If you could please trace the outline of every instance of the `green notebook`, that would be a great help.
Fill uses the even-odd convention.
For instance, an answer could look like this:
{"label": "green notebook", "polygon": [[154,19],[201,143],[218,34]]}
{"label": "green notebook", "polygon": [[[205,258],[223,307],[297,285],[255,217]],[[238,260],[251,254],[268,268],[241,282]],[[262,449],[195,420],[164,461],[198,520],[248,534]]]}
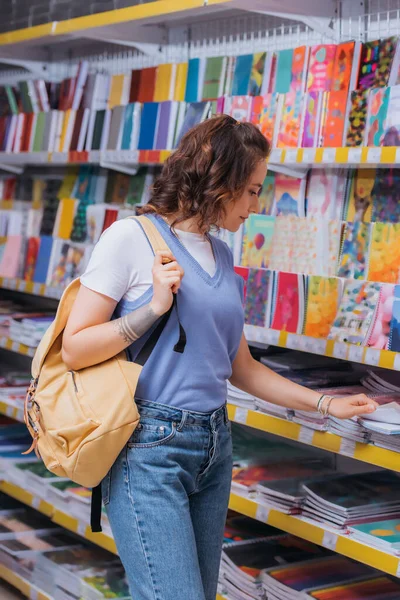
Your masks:
{"label": "green notebook", "polygon": [[92,143],[92,150],[100,150],[101,139],[102,135],[104,121],[105,115],[105,110],[98,110],[96,113]]}
{"label": "green notebook", "polygon": [[221,84],[221,80],[224,75],[223,71],[226,58],[224,57],[211,57],[207,59],[206,66],[203,89],[203,100],[216,99],[218,98]]}
{"label": "green notebook", "polygon": [[19,113],[18,106],[14,91],[11,85],[6,85],[5,88],[10,108],[11,112],[13,115],[17,115]]}
{"label": "green notebook", "polygon": [[44,134],[46,119],[46,112],[41,112],[37,114],[36,125],[36,129],[34,134],[33,149],[34,152],[38,152],[41,151]]}

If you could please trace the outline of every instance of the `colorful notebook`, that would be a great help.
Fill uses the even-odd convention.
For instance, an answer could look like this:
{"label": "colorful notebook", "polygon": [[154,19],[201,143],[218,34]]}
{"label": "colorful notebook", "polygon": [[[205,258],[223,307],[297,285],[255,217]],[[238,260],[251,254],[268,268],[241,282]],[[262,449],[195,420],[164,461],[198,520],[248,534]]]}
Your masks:
{"label": "colorful notebook", "polygon": [[398,37],[389,37],[380,41],[379,48],[378,64],[375,72],[374,85],[376,87],[384,87],[388,85],[392,65],[395,54],[398,41]]}
{"label": "colorful notebook", "polygon": [[368,254],[371,237],[371,224],[363,222],[348,222],[345,227],[342,244],[342,248],[338,271],[338,276],[341,277],[355,279],[367,279],[367,266]]}
{"label": "colorful notebook", "polygon": [[185,102],[190,103],[199,101],[199,86],[200,64],[200,58],[193,58],[188,60],[188,68],[186,85],[185,98]]}
{"label": "colorful notebook", "polygon": [[249,93],[249,89],[250,81],[253,65],[253,56],[252,54],[237,56],[233,77],[232,88],[232,96],[244,96]]}
{"label": "colorful notebook", "polygon": [[331,91],[335,92],[344,91],[348,91],[349,89],[353,89],[351,82],[354,64],[356,60],[355,51],[355,42],[352,41],[339,44],[337,48],[333,70]]}
{"label": "colorful notebook", "polygon": [[208,100],[215,99],[222,95],[226,68],[227,58],[225,57],[208,57],[206,63],[206,67],[202,95],[202,100]]}
{"label": "colorful notebook", "polygon": [[230,115],[236,120],[240,122],[245,122],[250,121],[252,112],[252,97],[248,95],[246,96],[237,96],[230,98],[225,98],[225,105],[224,109],[225,113]]}
{"label": "colorful notebook", "polygon": [[301,144],[302,147],[309,148],[317,147],[319,142],[321,119],[321,115],[323,100],[323,92],[308,92],[306,95],[303,113],[303,130]]}
{"label": "colorful notebook", "polygon": [[280,173],[275,173],[275,198],[273,210],[273,214],[277,216],[288,215],[305,216],[305,199],[306,179],[302,178],[292,177],[288,175],[284,175]]}
{"label": "colorful notebook", "polygon": [[371,325],[372,325],[380,293],[380,284],[372,282],[360,282],[348,280],[345,284],[343,293],[335,320],[330,332],[327,338],[340,342],[346,342],[358,345],[363,345],[367,339]]}
{"label": "colorful notebook", "polygon": [[341,214],[341,206],[343,202],[343,179],[346,175],[339,169],[323,168],[310,170],[306,191],[306,197],[307,217],[312,217],[328,219],[335,218],[338,213]]}
{"label": "colorful notebook", "polygon": [[307,91],[329,91],[332,86],[332,81],[334,64],[337,46],[334,44],[330,44],[326,45],[318,45],[311,48],[310,61],[308,74],[307,87]]}
{"label": "colorful notebook", "polygon": [[328,94],[326,110],[326,115],[324,125],[323,141],[322,145],[325,147],[339,147],[343,146],[343,141],[344,135],[346,114],[347,108],[348,94],[347,89],[343,91],[329,92]]}
{"label": "colorful notebook", "polygon": [[400,169],[392,168],[376,169],[375,184],[372,193],[373,198],[372,207],[372,221],[400,223]]}
{"label": "colorful notebook", "polygon": [[400,352],[400,285],[395,285],[394,290],[394,298],[392,308],[392,317],[390,325],[390,329],[388,349],[396,352]]}
{"label": "colorful notebook", "polygon": [[393,307],[394,299],[394,290],[395,286],[390,284],[382,284],[381,291],[374,324],[366,345],[379,349],[388,349]]}
{"label": "colorful notebook", "polygon": [[386,118],[382,143],[383,146],[400,146],[400,85],[397,85],[390,88],[390,93]]}
{"label": "colorful notebook", "polygon": [[306,84],[308,67],[309,55],[310,52],[309,47],[305,46],[295,48],[293,51],[292,70],[291,76],[290,91],[299,91],[304,92]]}
{"label": "colorful notebook", "polygon": [[275,175],[272,171],[267,173],[267,175],[263,183],[262,189],[260,190],[259,197],[259,214],[267,215],[271,215],[272,213],[275,195]]}
{"label": "colorful notebook", "polygon": [[400,283],[400,224],[382,223],[373,223],[371,238],[369,261],[368,279],[372,281],[395,284]]}
{"label": "colorful notebook", "polygon": [[261,92],[262,87],[263,83],[264,72],[266,63],[266,58],[267,56],[265,52],[254,53],[253,58],[251,72],[248,91],[248,94],[252,96],[258,96]]}
{"label": "colorful notebook", "polygon": [[304,102],[304,94],[301,92],[288,92],[284,97],[282,111],[279,125],[279,129],[277,143],[277,147],[286,148],[290,147],[295,148],[300,145],[300,141],[302,114]]}
{"label": "colorful notebook", "polygon": [[336,316],[341,294],[341,280],[337,278],[327,278],[314,275],[308,277],[308,292],[307,296],[304,334],[308,336],[319,338],[327,338]]}
{"label": "colorful notebook", "polygon": [[315,600],[395,600],[400,594],[400,585],[398,581],[386,575],[372,579],[366,581],[336,585],[332,587],[326,587],[320,590],[309,592],[309,597]]}
{"label": "colorful notebook", "polygon": [[376,73],[379,63],[380,41],[378,40],[363,43],[361,55],[359,74],[357,88],[359,90],[366,90],[371,88],[374,86]]}
{"label": "colorful notebook", "polygon": [[366,130],[366,135],[365,137],[367,146],[381,146],[383,143],[384,133],[386,129],[386,119],[388,111],[390,95],[390,88],[384,87],[386,88],[378,88],[370,90],[368,102],[368,108]]}
{"label": "colorful notebook", "polygon": [[353,222],[357,221],[370,222],[372,220],[372,214],[374,199],[373,194],[376,178],[376,169],[372,168],[368,169],[356,169],[351,172],[348,189],[348,195],[344,212],[345,220]]}
{"label": "colorful notebook", "polygon": [[261,114],[260,113],[259,124],[260,130],[270,143],[274,146],[276,145],[277,136],[279,128],[279,123],[283,101],[283,97],[275,93],[266,95]]}
{"label": "colorful notebook", "polygon": [[[277,53],[277,61],[276,66],[275,81],[274,92],[278,93],[285,94],[291,91],[292,76],[293,54],[294,51],[291,48],[286,50],[282,50]],[[295,87],[293,91],[296,91]],[[299,87],[299,91],[301,91]]]}
{"label": "colorful notebook", "polygon": [[268,268],[272,249],[271,247],[274,230],[275,218],[267,215],[259,215],[251,214],[246,224],[246,234],[243,243],[241,265],[256,268]]}
{"label": "colorful notebook", "polygon": [[269,327],[270,315],[270,284],[271,272],[264,269],[256,269],[250,268],[248,276],[245,309],[245,323],[251,325],[262,327]]}
{"label": "colorful notebook", "polygon": [[272,329],[294,333],[300,333],[303,327],[304,311],[304,281],[303,276],[289,273],[280,272],[275,274],[275,280],[273,298],[273,316],[271,324]]}
{"label": "colorful notebook", "polygon": [[351,146],[351,147],[363,145],[364,141],[364,137],[367,115],[367,110],[368,90],[361,90],[363,89],[351,92],[351,103],[348,120],[349,122],[346,139],[346,146]]}

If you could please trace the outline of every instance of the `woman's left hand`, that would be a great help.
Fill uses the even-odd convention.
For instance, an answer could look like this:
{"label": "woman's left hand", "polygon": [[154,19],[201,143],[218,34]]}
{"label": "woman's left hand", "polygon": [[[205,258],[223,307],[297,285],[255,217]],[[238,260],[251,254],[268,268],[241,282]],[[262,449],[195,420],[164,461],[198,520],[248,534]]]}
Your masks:
{"label": "woman's left hand", "polygon": [[348,419],[357,416],[367,415],[374,412],[378,408],[379,404],[372,399],[367,397],[365,394],[357,394],[357,395],[335,398],[332,399],[329,409],[329,414],[340,419]]}

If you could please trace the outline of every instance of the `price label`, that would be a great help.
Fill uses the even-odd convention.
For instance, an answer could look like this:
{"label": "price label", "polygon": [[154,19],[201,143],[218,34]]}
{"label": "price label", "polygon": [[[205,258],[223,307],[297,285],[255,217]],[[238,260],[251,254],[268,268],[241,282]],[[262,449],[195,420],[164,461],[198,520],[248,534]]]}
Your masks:
{"label": "price label", "polygon": [[6,406],[6,411],[5,411],[7,416],[9,417],[13,417],[13,415],[14,407],[13,407],[9,405]]}
{"label": "price label", "polygon": [[360,346],[357,346],[353,344],[349,347],[348,359],[355,362],[362,363],[363,359],[364,347]]}
{"label": "price label", "polygon": [[303,162],[306,163],[313,163],[315,158],[315,149],[307,148],[309,149],[303,149]]}
{"label": "price label", "polygon": [[296,349],[298,350],[301,349],[301,341],[300,337],[294,334],[288,334],[287,339],[287,345],[286,343],[287,348]]}
{"label": "price label", "polygon": [[248,410],[244,408],[238,407],[237,406],[235,413],[234,421],[238,423],[245,424],[247,423]]}
{"label": "price label", "polygon": [[32,500],[31,505],[33,508],[38,509],[40,505],[41,500],[38,496],[34,496]]}
{"label": "price label", "polygon": [[298,441],[306,444],[310,444],[310,446],[313,442],[314,432],[314,430],[304,426],[301,426],[298,438]]}
{"label": "price label", "polygon": [[265,333],[265,337],[266,343],[268,343],[272,345],[277,345],[279,341],[280,333],[278,330],[271,329],[267,329]]}
{"label": "price label", "polygon": [[397,165],[400,161],[400,148],[397,148],[396,150],[396,154],[395,161]]}
{"label": "price label", "polygon": [[397,568],[396,577],[400,577],[400,562],[399,560]]}
{"label": "price label", "polygon": [[31,586],[30,590],[30,594],[29,596],[30,600],[39,600],[39,593],[37,589]]}
{"label": "price label", "polygon": [[281,161],[282,150],[274,149],[271,152],[269,162],[275,164],[280,163]]}
{"label": "price label", "polygon": [[380,350],[373,348],[369,348],[366,350],[365,357],[365,363],[370,365],[377,366],[379,365],[380,355]]}
{"label": "price label", "polygon": [[325,163],[334,163],[336,158],[336,149],[334,148],[325,148],[323,152],[322,162]]}
{"label": "price label", "polygon": [[378,163],[378,165],[381,161],[381,148],[379,147],[377,148],[370,148],[368,149],[367,162],[370,163],[374,163],[372,164]]}
{"label": "price label", "polygon": [[267,506],[260,504],[258,504],[256,514],[256,519],[264,523],[268,523],[270,508]]}
{"label": "price label", "polygon": [[286,151],[285,160],[285,164],[288,163],[295,163],[297,159],[297,149],[295,150],[289,149],[287,150]]}
{"label": "price label", "polygon": [[82,536],[85,537],[86,535],[86,530],[87,526],[86,523],[82,522],[83,521],[78,521],[77,524],[77,533]]}
{"label": "price label", "polygon": [[354,163],[358,164],[361,162],[362,150],[361,148],[349,148],[348,155],[348,162],[350,163]]}
{"label": "price label", "polygon": [[12,290],[16,290],[17,286],[17,280],[15,279],[8,279],[7,282],[7,288]]}
{"label": "price label", "polygon": [[40,289],[41,285],[40,283],[35,283],[33,286],[33,294],[38,295],[40,293]]}
{"label": "price label", "polygon": [[337,342],[334,344],[333,355],[335,357],[341,359],[346,359],[347,357],[348,347],[346,343],[341,342]]}
{"label": "price label", "polygon": [[394,360],[394,369],[400,371],[400,353],[396,353]]}
{"label": "price label", "polygon": [[350,440],[343,438],[342,439],[340,447],[340,454],[353,458],[355,453],[356,444],[357,443],[352,440]]}
{"label": "price label", "polygon": [[336,549],[337,539],[338,541],[338,535],[334,533],[335,532],[325,531],[323,538],[322,545],[326,548],[333,551]]}

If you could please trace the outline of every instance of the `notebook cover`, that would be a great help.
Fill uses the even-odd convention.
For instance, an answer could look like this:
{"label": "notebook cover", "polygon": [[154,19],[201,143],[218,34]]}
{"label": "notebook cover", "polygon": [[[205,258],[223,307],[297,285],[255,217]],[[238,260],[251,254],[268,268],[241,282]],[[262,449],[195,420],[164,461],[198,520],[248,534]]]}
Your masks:
{"label": "notebook cover", "polygon": [[352,72],[355,44],[355,42],[351,41],[349,42],[345,42],[338,45],[333,69],[332,80],[332,86],[331,91],[335,92],[346,91],[348,92],[350,84]]}
{"label": "notebook cover", "polygon": [[39,251],[40,243],[40,237],[29,237],[27,244],[27,248],[24,266],[23,278],[27,281],[32,281],[34,275],[36,263]]}
{"label": "notebook cover", "polygon": [[119,149],[119,142],[120,138],[121,129],[123,126],[124,117],[124,113],[126,108],[125,106],[116,106],[112,111],[109,135],[107,143],[107,149],[111,150],[115,150]]}
{"label": "notebook cover", "polygon": [[382,146],[400,146],[400,85],[390,87],[390,92],[388,108],[386,117],[386,121],[384,125],[384,134],[382,142]]}
{"label": "notebook cover", "polygon": [[291,76],[290,91],[299,91],[304,92],[306,80],[305,74],[306,75],[308,70],[308,66],[309,54],[307,46],[296,47],[293,51],[292,70]]}
{"label": "notebook cover", "polygon": [[366,139],[366,145],[377,147],[383,145],[386,120],[388,110],[390,95],[390,88],[385,87],[370,90],[368,104],[368,115],[366,129],[367,134]]}
{"label": "notebook cover", "polygon": [[267,174],[262,187],[259,194],[259,214],[266,215],[271,215],[273,210],[275,194],[275,173],[271,171],[267,173]]}
{"label": "notebook cover", "polygon": [[120,75],[113,75],[111,78],[111,85],[108,100],[107,108],[112,109],[117,106],[121,104],[122,94],[124,83],[124,74]]}
{"label": "notebook cover", "polygon": [[358,345],[364,344],[366,340],[371,324],[373,320],[380,293],[380,284],[372,282],[352,281],[348,280],[345,285],[338,312],[328,338],[336,341],[352,343]]}
{"label": "notebook cover", "polygon": [[295,274],[280,272],[277,275],[277,283],[274,298],[274,311],[271,326],[272,329],[293,333],[297,333],[300,320],[300,301],[299,276]]}
{"label": "notebook cover", "polygon": [[133,118],[134,114],[135,104],[131,103],[125,107],[123,118],[123,130],[121,144],[121,150],[130,150],[131,135],[133,127]]}
{"label": "notebook cover", "polygon": [[311,217],[328,219],[332,218],[334,214],[335,205],[338,199],[337,196],[338,171],[330,168],[323,168],[319,169],[311,169],[307,183],[306,194],[307,218]]}
{"label": "notebook cover", "polygon": [[34,118],[35,117],[34,113],[30,113],[25,115],[25,120],[22,131],[21,137],[21,141],[20,152],[29,152],[30,138],[32,133],[32,129]]}
{"label": "notebook cover", "polygon": [[381,169],[376,169],[376,173],[375,182],[372,194],[373,195],[372,212],[371,221],[400,223],[400,169],[394,168],[383,168]]}
{"label": "notebook cover", "polygon": [[260,116],[259,125],[261,131],[266,138],[272,143],[273,139],[274,139],[275,127],[279,125],[277,122],[278,106],[279,95],[275,93],[265,95],[265,99],[262,112]]}
{"label": "notebook cover", "polygon": [[302,147],[309,148],[317,147],[318,143],[321,117],[320,110],[321,96],[322,92],[310,92],[306,94],[304,109],[304,123],[302,141]]}
{"label": "notebook cover", "polygon": [[166,101],[171,100],[170,96],[171,80],[173,73],[173,65],[169,63],[158,65],[156,70],[156,74],[154,96],[153,100],[156,102],[162,102]]}
{"label": "notebook cover", "polygon": [[39,112],[37,115],[36,124],[36,128],[33,143],[33,152],[37,152],[41,151],[45,130],[46,120],[46,116],[48,113],[43,112]]}
{"label": "notebook cover", "polygon": [[176,145],[178,145],[183,136],[193,127],[199,123],[205,118],[207,111],[207,107],[210,104],[206,102],[196,102],[194,103],[190,103],[187,107],[186,115],[185,115],[183,123],[176,140]]}
{"label": "notebook cover", "polygon": [[71,140],[70,149],[72,151],[76,151],[77,149],[80,134],[81,130],[84,112],[84,109],[77,109],[76,114],[74,126]]}
{"label": "notebook cover", "polygon": [[366,124],[367,110],[368,90],[361,90],[363,89],[351,92],[351,106],[349,116],[349,120],[346,139],[346,146],[354,147],[363,145],[364,141],[364,136]]}
{"label": "notebook cover", "polygon": [[377,308],[375,322],[371,331],[371,333],[367,341],[367,345],[381,350],[384,349],[388,349],[389,344],[390,328],[392,316],[394,297],[394,290],[395,286],[391,284],[382,284],[381,291]]}
{"label": "notebook cover", "polygon": [[394,290],[394,298],[392,308],[392,317],[390,325],[389,349],[395,352],[400,352],[400,285],[395,285]]}
{"label": "notebook cover", "polygon": [[253,55],[252,65],[250,78],[249,85],[248,94],[252,96],[258,96],[261,92],[264,74],[265,65],[267,56],[265,52],[258,52]]}
{"label": "notebook cover", "polygon": [[379,87],[384,87],[388,85],[393,60],[396,50],[398,39],[397,37],[389,37],[380,41],[379,48],[378,62],[374,79],[374,86]]}
{"label": "notebook cover", "polygon": [[152,102],[148,102],[143,105],[141,119],[140,132],[138,146],[138,150],[150,150],[154,148],[157,120],[160,103]]}
{"label": "notebook cover", "polygon": [[40,236],[40,243],[33,280],[36,283],[45,283],[47,276],[53,242],[53,238],[50,236]]}
{"label": "notebook cover", "polygon": [[248,121],[251,117],[252,104],[252,100],[251,96],[236,96],[231,99],[229,110],[227,110],[228,114],[233,117],[236,121],[240,122],[244,122]]}
{"label": "notebook cover", "polygon": [[96,113],[94,125],[93,135],[91,147],[92,150],[100,150],[100,146],[103,127],[105,115],[105,110],[97,110]]}
{"label": "notebook cover", "polygon": [[139,88],[138,99],[139,102],[144,103],[152,102],[154,98],[154,94],[156,77],[157,67],[150,67],[148,68],[142,69]]}
{"label": "notebook cover", "polygon": [[13,235],[7,237],[5,246],[0,266],[0,276],[5,277],[14,278],[19,276],[19,269],[21,254],[23,247],[23,237],[20,235]]}
{"label": "notebook cover", "polygon": [[399,272],[400,230],[400,224],[386,223],[374,223],[372,229],[369,262],[368,279],[371,281],[396,284],[400,281]]}
{"label": "notebook cover", "polygon": [[180,102],[185,101],[185,94],[187,82],[188,72],[188,62],[178,63],[176,66],[176,75],[175,84],[174,95],[173,99]]}
{"label": "notebook cover", "polygon": [[279,173],[275,173],[275,198],[273,212],[276,216],[287,216],[289,215],[304,216],[305,181],[300,178],[290,176]]}
{"label": "notebook cover", "polygon": [[161,102],[160,105],[159,112],[158,125],[156,135],[156,140],[154,148],[158,150],[162,150],[167,148],[168,135],[169,131],[172,102]]}
{"label": "notebook cover", "polygon": [[206,63],[206,67],[203,87],[202,96],[202,100],[209,100],[218,98],[219,92],[220,82],[222,74],[223,66],[225,58],[223,57],[208,57]]}
{"label": "notebook cover", "polygon": [[103,228],[103,232],[117,220],[118,214],[118,210],[117,208],[115,209],[106,209],[105,214]]}
{"label": "notebook cover", "polygon": [[374,203],[373,193],[376,177],[376,168],[360,169],[354,170],[351,174],[351,178],[349,188],[349,194],[345,214],[346,221],[361,221],[370,222],[372,219],[373,201]]}
{"label": "notebook cover", "polygon": [[365,42],[362,47],[359,72],[357,89],[362,90],[366,90],[373,87],[375,80],[376,71],[379,64],[379,56],[380,40],[375,40],[373,41]]}
{"label": "notebook cover", "polygon": [[246,224],[246,234],[243,242],[243,246],[241,262],[241,266],[247,267],[268,268],[272,251],[272,246],[275,221],[275,217],[264,215],[259,215],[251,214]]}
{"label": "notebook cover", "polygon": [[307,87],[307,91],[329,91],[332,86],[333,70],[337,46],[333,44],[326,45],[318,45],[311,48],[310,61],[308,74]]}
{"label": "notebook cover", "polygon": [[132,70],[131,75],[131,80],[129,98],[129,103],[133,103],[138,101],[140,84],[141,76],[142,72],[141,68],[136,70]]}
{"label": "notebook cover", "polygon": [[275,84],[274,91],[277,93],[287,94],[291,89],[292,77],[293,51],[292,48],[287,50],[282,50],[278,52],[277,61],[275,80]]}
{"label": "notebook cover", "polygon": [[316,600],[393,600],[400,592],[400,586],[398,582],[388,576],[384,575],[375,579],[369,579],[363,582],[350,583],[329,587],[319,590],[309,592],[309,596]]}
{"label": "notebook cover", "polygon": [[304,332],[305,335],[317,338],[327,338],[332,325],[336,317],[341,291],[340,280],[334,277],[328,278],[315,275],[308,276],[308,288]]}
{"label": "notebook cover", "polygon": [[200,68],[200,58],[194,58],[188,60],[188,69],[186,86],[185,97],[185,102],[189,103],[193,103],[198,101],[198,91]]}
{"label": "notebook cover", "polygon": [[345,124],[345,120],[347,107],[348,93],[346,89],[345,91],[330,92],[328,97],[323,139],[323,146],[328,147],[341,147],[343,144],[343,140]]}
{"label": "notebook cover", "polygon": [[237,56],[233,78],[232,87],[232,96],[246,96],[248,93],[253,62],[253,56],[252,54]]}
{"label": "notebook cover", "polygon": [[264,269],[256,269],[250,268],[248,274],[246,299],[245,304],[245,323],[251,325],[262,327],[268,327],[269,323],[267,320],[269,317],[268,305],[269,291],[271,272]]}
{"label": "notebook cover", "polygon": [[243,299],[244,303],[246,301],[247,293],[247,285],[249,276],[249,272],[250,270],[248,267],[236,266],[234,268],[235,273],[242,278],[244,283],[243,294]]}
{"label": "notebook cover", "polygon": [[304,94],[301,92],[290,92],[285,95],[279,128],[277,147],[284,148],[297,148],[300,144],[300,135],[302,111],[304,103]]}
{"label": "notebook cover", "polygon": [[371,227],[370,223],[360,222],[348,222],[345,227],[342,243],[342,250],[338,270],[338,277],[350,278],[355,280],[360,279],[367,279],[367,265],[371,236]]}

